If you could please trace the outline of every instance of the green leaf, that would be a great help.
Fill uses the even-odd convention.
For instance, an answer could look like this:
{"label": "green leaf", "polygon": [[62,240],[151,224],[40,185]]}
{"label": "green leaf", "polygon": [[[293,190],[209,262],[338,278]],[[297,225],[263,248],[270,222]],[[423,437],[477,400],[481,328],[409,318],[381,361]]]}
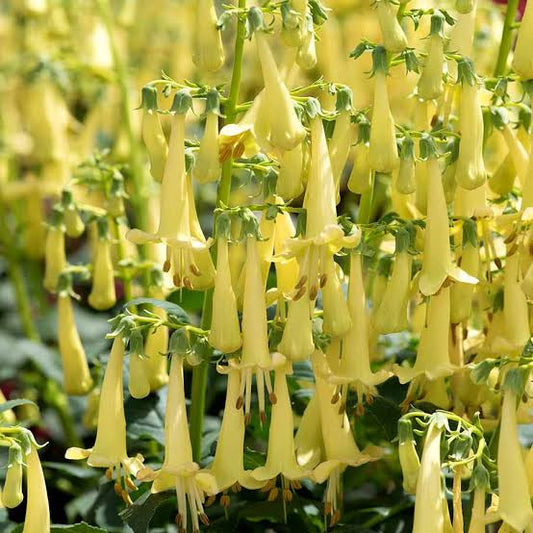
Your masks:
{"label": "green leaf", "polygon": [[33,401],[25,399],[13,399],[15,400],[10,400],[0,404],[0,414],[20,405],[31,405],[37,407],[37,406]]}
{"label": "green leaf", "polygon": [[190,320],[187,314],[183,309],[183,308],[176,304],[168,301],[145,297],[139,297],[141,298],[136,298],[126,303],[123,308],[125,311],[129,307],[143,305],[152,305],[162,309],[169,315],[177,319],[179,322],[190,323]]}
{"label": "green leaf", "polygon": [[149,531],[149,526],[150,522],[154,516],[157,509],[161,504],[168,500],[170,496],[168,492],[153,494],[146,492],[131,505],[120,513],[120,517],[130,526],[134,533],[145,533]]}
{"label": "green leaf", "polygon": [[480,363],[475,365],[471,370],[470,377],[473,383],[477,385],[484,384],[486,383],[489,377],[491,371],[493,367],[493,360],[485,360]]}
{"label": "green leaf", "polygon": [[78,533],[106,533],[106,530],[95,526],[90,525],[84,522],[79,523],[70,525],[52,525],[51,529],[51,533],[61,532]]}
{"label": "green leaf", "polygon": [[127,422],[127,435],[133,439],[152,439],[164,446],[164,424],[166,397],[166,388],[162,390],[151,394],[140,401],[130,397],[125,401],[125,411]]}

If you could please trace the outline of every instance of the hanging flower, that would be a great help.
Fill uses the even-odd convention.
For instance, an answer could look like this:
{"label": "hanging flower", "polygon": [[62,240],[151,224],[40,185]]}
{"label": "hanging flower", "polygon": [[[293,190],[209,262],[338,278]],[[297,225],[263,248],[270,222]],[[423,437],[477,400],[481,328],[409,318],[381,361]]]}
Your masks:
{"label": "hanging flower", "polygon": [[215,72],[223,66],[225,60],[225,56],[222,41],[221,32],[217,25],[217,17],[214,2],[214,0],[199,0],[195,10],[196,18],[195,16],[194,46],[193,61],[201,71]]}
{"label": "hanging flower", "polygon": [[444,26],[445,20],[444,16],[440,11],[436,10],[431,17],[431,25],[429,37],[429,46],[427,55],[423,70],[418,82],[417,91],[419,96],[426,100],[431,100],[437,98],[442,95],[443,91],[444,48]]}
{"label": "hanging flower", "polygon": [[276,193],[285,200],[296,198],[303,192],[303,170],[304,162],[303,143],[299,143],[293,150],[283,151],[279,159],[280,166],[276,186]]}
{"label": "hanging flower", "polygon": [[27,475],[27,505],[23,531],[22,533],[48,533],[50,530],[50,516],[47,492],[44,475],[36,447],[33,444],[30,453],[26,455]]}
{"label": "hanging flower", "polygon": [[425,533],[429,531],[444,531],[443,498],[441,475],[440,445],[442,430],[435,422],[431,422],[427,430],[424,445],[416,490],[413,533]]}
{"label": "hanging flower", "polygon": [[200,469],[199,465],[193,461],[186,409],[183,376],[183,359],[181,355],[173,354],[171,358],[170,375],[165,416],[165,457],[164,462],[160,470],[154,471],[147,467],[139,471],[137,477],[142,481],[152,481],[151,493],[158,493],[171,489],[175,489],[177,498],[178,512],[176,522],[182,530],[187,531],[188,515],[189,510],[193,531],[199,531],[199,520],[207,526],[208,520],[203,508],[205,494],[214,495],[217,491],[216,481],[213,475]]}
{"label": "hanging flower", "polygon": [[172,271],[174,284],[181,288],[203,290],[211,286],[214,280],[214,269],[205,238],[198,222],[191,183],[187,176],[185,165],[185,116],[192,103],[190,95],[185,91],[176,93],[171,110],[172,118],[171,134],[169,144],[169,150],[160,192],[160,215],[159,228],[155,234],[150,234],[138,229],[129,230],[126,236],[132,243],[141,244],[151,242],[163,242],[167,247],[167,257],[164,267],[165,271]]}
{"label": "hanging flower", "polygon": [[63,211],[54,207],[51,217],[46,237],[45,248],[45,270],[43,286],[50,292],[55,292],[56,290],[59,277],[62,271],[67,265],[65,250],[65,238],[64,233],[65,229],[63,223]]}
{"label": "hanging flower", "polygon": [[512,62],[512,66],[516,73],[524,80],[528,80],[533,79],[533,60],[531,52],[533,45],[533,7],[526,2],[525,9],[519,29]]}
{"label": "hanging flower", "polygon": [[201,140],[198,152],[196,156],[195,163],[192,172],[193,177],[201,184],[217,181],[220,177],[221,169],[219,158],[219,134],[218,130],[219,112],[219,96],[216,89],[212,89],[208,94],[206,98],[206,120],[204,134]]}
{"label": "hanging flower", "polygon": [[63,385],[66,393],[72,395],[83,395],[87,394],[94,384],[90,373],[84,348],[81,341],[74,318],[74,314],[72,306],[70,280],[67,276],[60,278],[59,284],[58,307],[58,345],[61,356],[63,372]]}
{"label": "hanging flower", "polygon": [[16,442],[14,440],[9,448],[9,455],[7,471],[3,489],[0,494],[0,501],[2,505],[8,508],[16,508],[23,500],[24,496],[22,491],[23,471],[23,456],[21,446]]}
{"label": "hanging flower", "polygon": [[313,69],[317,63],[317,55],[315,42],[316,38],[311,14],[307,13],[305,17],[305,30],[302,42],[298,49],[296,57],[296,62],[301,69],[306,70]]}
{"label": "hanging flower", "polygon": [[399,432],[399,443],[398,448],[399,460],[403,477],[403,488],[406,493],[411,494],[416,494],[416,490],[420,469],[420,460],[416,448],[416,444],[412,430],[412,425],[409,421],[401,419],[398,424]]}
{"label": "hanging flower", "polygon": [[501,424],[499,433],[498,454],[497,460],[498,468],[499,501],[498,510],[501,519],[516,530],[523,531],[533,523],[533,511],[529,497],[528,482],[524,462],[522,456],[522,450],[518,440],[518,430],[516,414],[517,396],[510,387],[506,387],[505,381],[504,388],[501,415]]}
{"label": "hanging flower", "polygon": [[[106,474],[109,480],[115,478],[115,492],[123,498],[125,502],[132,503],[127,491],[135,488],[130,476],[135,476],[142,466],[142,456],[137,456],[133,458],[128,457],[126,446],[126,423],[124,409],[123,384],[123,373],[124,343],[122,333],[119,333],[114,339],[109,359],[101,389],[98,416],[97,434],[94,446],[89,449],[83,449],[72,447],[67,450],[65,457],[72,460],[86,459],[89,466],[107,469]],[[123,473],[121,479],[121,467]]]}
{"label": "hanging flower", "polygon": [[108,233],[108,222],[106,218],[99,218],[97,224],[98,238],[93,258],[92,285],[91,291],[88,297],[89,306],[97,310],[107,310],[114,306],[116,302],[116,297],[113,266],[111,248],[111,242]]}
{"label": "hanging flower", "polygon": [[216,366],[220,374],[227,374],[227,381],[226,398],[222,422],[216,445],[215,457],[207,471],[213,475],[219,492],[225,492],[220,501],[224,507],[229,505],[229,497],[226,492],[231,488],[239,490],[241,486],[250,489],[262,488],[264,482],[255,480],[251,475],[250,471],[245,471],[243,465],[243,456],[245,429],[244,415],[242,405],[237,405],[240,393],[240,370],[230,363],[228,367]]}
{"label": "hanging flower", "polygon": [[348,307],[351,320],[351,326],[348,332],[340,341],[334,339],[328,348],[326,357],[329,369],[324,377],[331,383],[340,388],[340,393],[337,389],[331,399],[337,404],[338,398],[342,398],[339,410],[344,413],[346,399],[349,385],[356,389],[358,398],[358,410],[361,411],[365,395],[371,399],[377,394],[376,386],[384,381],[390,376],[389,372],[383,370],[373,373],[370,366],[368,323],[364,285],[362,271],[362,257],[360,252],[353,252],[350,257],[350,278],[348,292]]}
{"label": "hanging flower", "polygon": [[158,181],[162,181],[168,153],[168,147],[166,138],[162,128],[158,113],[157,98],[157,91],[155,87],[149,86],[145,86],[142,90],[142,101],[141,106],[143,111],[141,128],[142,138],[147,150],[150,162],[150,174]]}
{"label": "hanging flower", "polygon": [[393,3],[389,0],[379,0],[375,2],[375,7],[382,34],[385,49],[389,52],[394,53],[400,53],[408,46],[407,39],[403,30],[398,21],[393,7]]}

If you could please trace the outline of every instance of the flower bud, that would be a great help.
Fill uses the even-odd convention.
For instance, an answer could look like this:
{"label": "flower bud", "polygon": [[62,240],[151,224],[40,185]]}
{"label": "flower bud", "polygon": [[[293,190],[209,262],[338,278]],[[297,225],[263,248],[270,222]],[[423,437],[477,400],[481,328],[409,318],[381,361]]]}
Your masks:
{"label": "flower bud", "polygon": [[384,46],[387,51],[393,53],[401,53],[408,45],[406,36],[398,21],[391,0],[379,0],[375,2],[375,7],[382,34]]}
{"label": "flower bud", "polygon": [[399,424],[399,459],[403,477],[403,488],[406,493],[411,494],[416,494],[416,489],[420,468],[420,461],[416,449],[416,445],[412,431],[412,427],[410,422],[405,420],[400,419]]}
{"label": "flower bud", "polygon": [[410,194],[416,191],[416,177],[415,170],[414,143],[410,137],[405,137],[402,143],[402,147],[400,155],[400,162],[397,176],[395,184],[396,184],[396,190],[400,193],[406,195]]}
{"label": "flower bud", "polygon": [[242,341],[237,308],[236,298],[232,285],[228,252],[228,242],[226,238],[219,236],[217,246],[217,270],[215,280],[215,286],[213,296],[213,307],[211,327],[208,342],[216,349],[224,353],[233,353],[241,347]]}
{"label": "flower bud", "polygon": [[65,242],[64,231],[62,227],[58,226],[50,226],[47,233],[45,247],[45,264],[44,287],[51,292],[55,292],[57,287],[58,279],[62,271],[66,266]]}
{"label": "flower bud", "polygon": [[9,449],[9,462],[3,490],[1,494],[1,503],[8,508],[13,508],[18,506],[23,500],[22,483],[23,476],[22,467],[22,453],[20,447],[17,445],[12,445]]}
{"label": "flower bud", "polygon": [[129,344],[129,381],[128,385],[129,391],[132,397],[137,399],[141,399],[147,396],[150,392],[150,384],[145,370],[144,357],[143,335],[138,330],[133,330],[130,335]]}
{"label": "flower bud", "polygon": [[89,305],[94,309],[99,310],[107,310],[114,306],[116,302],[116,296],[114,278],[114,272],[111,253],[111,241],[107,238],[99,238],[94,254],[92,275],[93,281],[91,292],[88,298]]}
{"label": "flower bud", "polygon": [[512,66],[514,70],[524,81],[533,79],[533,59],[532,55],[533,43],[533,6],[530,2],[526,4],[524,14],[519,28],[512,62]]}
{"label": "flower bud", "polygon": [[83,233],[85,229],[85,225],[78,211],[74,205],[67,207],[64,211],[64,218],[65,230],[67,235],[72,238],[76,238],[80,237]]}
{"label": "flower bud", "polygon": [[312,330],[311,305],[307,297],[300,297],[299,299],[290,301],[286,324],[281,341],[276,349],[290,360],[294,362],[302,361],[308,359],[315,349],[314,344]]}
{"label": "flower bud", "polygon": [[27,473],[27,504],[23,532],[21,533],[41,533],[50,531],[50,514],[45,480],[37,449],[33,445],[31,451],[26,457]]}
{"label": "flower bud", "polygon": [[213,112],[207,112],[204,134],[200,142],[200,146],[196,158],[192,173],[195,179],[202,184],[216,181],[220,178],[221,166],[219,160],[218,129],[218,115]]}
{"label": "flower bud", "polygon": [[363,194],[370,188],[372,181],[372,171],[369,160],[369,146],[367,143],[359,142],[354,148],[353,166],[347,184],[349,190],[356,194]]}
{"label": "flower bud", "polygon": [[444,57],[444,40],[442,36],[437,34],[432,34],[429,38],[429,48],[428,52],[421,76],[418,82],[417,92],[420,97],[426,100],[430,100],[435,99],[441,96],[443,92],[443,79]]}
{"label": "flower bud", "polygon": [[296,60],[297,64],[304,70],[309,70],[315,67],[317,63],[317,56],[315,42],[315,34],[313,26],[313,22],[311,16],[307,14],[306,21],[306,30],[304,34],[302,42],[297,51]]}
{"label": "flower bud", "polygon": [[196,6],[195,35],[193,61],[201,71],[215,72],[223,66],[225,58],[221,32],[217,25],[217,16],[213,0],[199,0]]}
{"label": "flower bud", "polygon": [[157,92],[155,88],[146,86],[142,91],[143,100],[142,105],[143,110],[141,130],[142,138],[147,150],[150,162],[150,172],[155,180],[162,181],[168,152],[168,148],[166,138],[162,128],[157,109]]}
{"label": "flower bud", "polygon": [[326,277],[326,282],[322,289],[323,313],[323,331],[328,334],[334,336],[342,336],[349,330],[351,323],[348,307],[342,288],[337,271],[337,267],[332,254],[325,254],[324,265],[322,265],[323,273]]}
{"label": "flower bud", "polygon": [[65,392],[70,395],[86,395],[93,386],[93,381],[89,369],[85,352],[75,324],[71,296],[65,291],[60,293],[58,300],[58,343],[61,356],[63,371],[63,384]]}

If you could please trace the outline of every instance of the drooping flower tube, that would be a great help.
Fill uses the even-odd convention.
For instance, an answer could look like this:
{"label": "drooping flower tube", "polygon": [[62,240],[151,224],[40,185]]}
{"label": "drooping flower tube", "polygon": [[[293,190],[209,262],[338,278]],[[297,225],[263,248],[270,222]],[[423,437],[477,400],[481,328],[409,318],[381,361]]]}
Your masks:
{"label": "drooping flower tube", "polygon": [[530,3],[526,3],[524,13],[519,28],[512,62],[512,66],[514,70],[524,81],[533,79],[533,59],[532,55],[533,43],[533,7]]}
{"label": "drooping flower tube", "polygon": [[162,128],[158,113],[157,98],[157,88],[150,86],[145,86],[142,90],[142,101],[141,106],[143,111],[141,128],[142,138],[147,150],[150,162],[150,172],[155,180],[160,181],[163,179],[164,172],[168,151],[168,147],[166,138]]}
{"label": "drooping flower tube", "polygon": [[445,19],[443,14],[438,9],[431,15],[431,26],[429,36],[429,46],[427,55],[423,69],[417,85],[417,92],[419,96],[425,100],[430,100],[435,99],[441,96],[443,92],[444,46],[444,27]]}
{"label": "drooping flower tube", "polygon": [[241,486],[250,489],[261,488],[266,482],[256,480],[251,476],[251,472],[244,469],[243,462],[245,427],[244,415],[242,405],[237,404],[240,393],[240,370],[230,363],[227,367],[219,365],[217,369],[219,373],[227,375],[227,382],[225,406],[220,430],[217,441],[214,461],[208,466],[208,472],[214,476],[218,492],[225,493],[221,498],[221,504],[225,506],[229,505],[229,497],[226,492],[231,488],[239,490]]}
{"label": "drooping flower tube", "polygon": [[30,453],[26,455],[27,475],[27,505],[24,525],[22,533],[48,533],[50,530],[50,513],[45,479],[36,446],[32,445]]}
{"label": "drooping flower tube", "polygon": [[352,141],[351,134],[351,118],[352,96],[351,90],[345,86],[338,89],[336,107],[338,114],[335,124],[335,128],[329,144],[329,151],[331,164],[336,190],[336,205],[340,200],[340,185],[343,171],[345,166]]}
{"label": "drooping flower tube", "polygon": [[396,243],[395,258],[392,270],[392,273],[378,308],[376,312],[373,316],[373,322],[374,326],[379,333],[384,334],[394,333],[407,329],[408,324],[407,320],[409,299],[411,291],[411,267],[412,263],[409,251],[410,241],[410,234],[406,229],[401,228],[397,231],[396,238]]}
{"label": "drooping flower tube", "polygon": [[372,170],[370,166],[369,157],[370,122],[360,115],[358,122],[358,141],[353,150],[353,167],[349,177],[347,185],[349,190],[356,194],[363,194],[372,186]]}
{"label": "drooping flower tube", "polygon": [[[291,99],[289,91],[279,72],[274,56],[268,44],[266,33],[259,26],[254,33],[258,55],[261,66],[265,88],[263,105],[268,112],[262,113],[262,118],[268,121],[264,126],[268,133],[268,140],[273,147],[282,150],[293,150],[304,138],[306,134],[305,129],[298,118]],[[257,7],[251,7],[248,13],[249,20],[259,16],[261,20],[260,26],[263,25],[261,12]]]}
{"label": "drooping flower tube", "polygon": [[112,259],[111,242],[108,230],[108,218],[100,217],[97,222],[98,239],[96,244],[96,248],[94,252],[92,276],[92,286],[91,291],[88,297],[88,302],[91,307],[97,310],[107,310],[114,306],[116,302],[116,296],[113,264]]}
{"label": "drooping flower tube", "polygon": [[339,506],[339,499],[341,495],[340,482],[342,472],[349,466],[356,467],[366,463],[380,459],[383,454],[383,450],[375,446],[368,446],[360,452],[355,440],[349,420],[345,411],[340,412],[331,400],[335,388],[322,377],[327,371],[327,364],[323,354],[317,351],[312,355],[312,362],[316,380],[316,392],[320,416],[320,426],[324,448],[324,457],[321,463],[314,468],[312,478],[318,483],[322,483],[327,480],[327,485],[325,493],[325,515],[331,515],[331,524],[334,525],[340,517]]}
{"label": "drooping flower tube", "polygon": [[300,47],[304,42],[306,34],[306,22],[307,0],[289,0],[289,1],[281,5],[282,28],[280,33],[280,37],[287,46],[296,47]]}
{"label": "drooping flower tube", "polygon": [[206,98],[206,109],[205,113],[206,119],[204,133],[200,143],[199,149],[196,155],[195,163],[192,172],[193,177],[200,183],[204,184],[217,181],[220,178],[221,166],[219,159],[218,125],[220,109],[219,108],[219,96],[216,89],[212,89],[208,94]]}
{"label": "drooping flower tube", "polygon": [[442,510],[442,502],[443,498],[441,476],[440,443],[442,430],[435,422],[431,422],[426,432],[416,490],[413,533],[426,533],[429,531],[444,532],[444,518]]}
{"label": "drooping flower tube", "polygon": [[65,250],[65,229],[63,223],[63,211],[54,207],[51,217],[46,237],[45,248],[45,270],[43,286],[50,292],[56,292],[59,277],[62,271],[67,265]]}
{"label": "drooping flower tube", "polygon": [[63,220],[65,227],[65,231],[68,236],[72,238],[77,238],[81,236],[85,229],[85,224],[81,218],[77,207],[73,199],[72,191],[65,189],[62,191],[61,204],[64,210],[63,215]]}
{"label": "drooping flower tube", "polygon": [[394,365],[394,371],[402,384],[418,378],[425,378],[431,381],[443,376],[453,374],[454,368],[450,361],[448,349],[449,343],[450,309],[450,287],[442,287],[438,293],[430,297],[428,307],[426,323],[421,333],[415,365],[411,368]]}
{"label": "drooping flower tube", "polygon": [[400,419],[398,424],[399,436],[398,455],[403,477],[403,488],[406,493],[415,495],[420,469],[420,460],[416,448],[416,444],[413,433],[411,421]]}
{"label": "drooping flower tube", "polygon": [[[287,259],[281,257],[274,262],[276,274],[276,282],[278,291],[284,295],[288,295],[293,289],[298,281],[298,273],[299,269],[297,261],[294,257]],[[285,211],[277,215],[275,223],[274,236],[274,253],[277,255],[282,255],[290,239],[294,238],[295,228],[289,213]]]}
{"label": "drooping flower tube", "polygon": [[71,297],[71,281],[69,275],[64,275],[60,277],[58,285],[58,345],[61,356],[63,373],[63,386],[66,393],[70,395],[83,395],[87,394],[94,384],[90,373],[84,348],[79,335],[75,321]]}
{"label": "drooping flower tube", "polygon": [[383,382],[390,376],[389,372],[383,370],[373,373],[370,366],[368,323],[365,294],[362,270],[362,254],[356,251],[350,256],[350,276],[348,292],[348,308],[351,321],[351,326],[348,332],[340,341],[334,340],[327,349],[327,361],[330,371],[327,376],[328,381],[340,387],[340,393],[337,389],[331,399],[335,404],[341,398],[339,411],[344,412],[349,385],[357,391],[359,412],[361,410],[365,395],[370,398],[377,394],[376,385]]}
{"label": "drooping flower tube", "polygon": [[382,34],[385,49],[389,52],[394,53],[399,53],[406,49],[408,44],[406,36],[397,19],[396,14],[393,8],[393,3],[389,0],[377,0],[375,3],[375,7]]}
{"label": "drooping flower tube", "polygon": [[214,279],[214,268],[205,239],[197,218],[192,187],[186,172],[185,161],[185,117],[192,104],[192,100],[187,91],[180,91],[175,95],[171,110],[172,120],[168,155],[160,191],[160,217],[158,229],[154,235],[138,229],[129,230],[126,236],[132,242],[138,244],[153,242],[163,242],[167,248],[167,258],[164,265],[164,271],[172,271],[174,284],[180,288],[203,290],[212,286]]}
{"label": "drooping flower tube", "polygon": [[499,498],[498,511],[502,520],[518,531],[523,531],[533,525],[533,511],[529,497],[528,482],[521,447],[518,440],[517,409],[517,396],[510,387],[506,387],[508,374],[505,379],[501,415],[501,425],[499,434],[498,453],[497,459],[498,471]]}
{"label": "drooping flower tube", "polygon": [[484,128],[482,111],[479,99],[479,91],[472,61],[463,58],[458,65],[458,83],[461,83],[461,101],[459,115],[459,128],[461,135],[458,158],[456,163],[455,178],[458,185],[468,190],[472,190],[481,186],[486,180],[487,175],[483,158],[483,142]]}
{"label": "drooping flower tube", "polygon": [[178,511],[176,522],[181,531],[187,531],[188,515],[190,513],[193,531],[199,531],[199,522],[208,525],[208,519],[203,508],[205,494],[212,495],[216,494],[217,488],[215,478],[211,473],[201,470],[198,464],[193,461],[192,450],[188,425],[183,378],[183,357],[175,353],[171,356],[170,375],[165,415],[165,456],[163,464],[160,470],[154,471],[147,467],[139,471],[137,477],[142,481],[152,481],[151,493],[158,493],[172,489],[176,491]]}
{"label": "drooping flower tube", "polygon": [[214,0],[198,0],[195,10],[196,15],[195,20],[194,43],[193,61],[201,71],[215,72],[221,68],[225,61],[225,57],[220,28],[217,27],[217,17],[214,2]]}
{"label": "drooping flower tube", "polygon": [[213,312],[209,336],[209,343],[215,348],[224,353],[233,353],[241,347],[242,341],[236,299],[232,284],[228,253],[228,236],[219,233],[217,236],[217,270],[215,280],[215,286],[213,296]]}
{"label": "drooping flower tube", "polygon": [[242,355],[238,366],[241,372],[241,381],[239,403],[244,403],[245,411],[245,420],[249,421],[250,415],[252,378],[255,372],[260,416],[261,421],[266,420],[264,390],[265,384],[271,401],[275,401],[275,397],[272,393],[270,374],[272,363],[269,349],[265,294],[260,261],[257,246],[257,239],[255,235],[249,233],[246,240],[246,260],[244,270],[244,282],[242,320]]}
{"label": "drooping flower tube", "polygon": [[406,136],[401,140],[400,151],[400,160],[396,182],[396,190],[400,193],[406,195],[410,194],[416,191],[416,183],[414,143],[410,136]]}
{"label": "drooping flower tube", "polygon": [[0,501],[2,505],[8,508],[15,508],[23,501],[24,497],[22,490],[23,472],[23,456],[21,446],[14,440],[9,448],[9,451],[7,471],[3,488],[0,495]]}
{"label": "drooping flower tube", "polygon": [[[462,243],[460,259],[460,267],[472,277],[478,277],[479,264],[480,260],[479,253],[476,222],[471,219],[464,220]],[[463,283],[454,283],[451,288],[451,313],[450,318],[452,324],[457,324],[468,319],[471,315],[474,290],[475,286],[471,284]]]}
{"label": "drooping flower tube", "polygon": [[114,339],[101,388],[96,439],[93,447],[89,449],[83,449],[72,447],[67,450],[65,456],[68,459],[78,460],[86,458],[89,466],[108,469],[106,473],[108,479],[115,479],[115,492],[127,502],[132,502],[127,491],[135,488],[130,476],[135,476],[142,466],[142,457],[138,456],[130,458],[127,453],[126,446],[126,423],[124,409],[123,384],[123,363],[125,347],[122,333],[118,333]]}
{"label": "drooping flower tube", "polygon": [[[394,119],[390,109],[389,99],[386,80],[388,73],[388,64],[386,49],[382,46],[376,46],[373,52],[374,98],[370,136],[369,151],[368,155],[370,166],[374,171],[382,173],[390,173],[395,169],[398,163],[398,153],[396,140]],[[378,3],[381,4],[388,3],[387,0],[383,0]]]}
{"label": "drooping flower tube", "polygon": [[272,365],[275,373],[274,392],[276,402],[272,408],[268,442],[267,457],[265,465],[255,469],[250,473],[255,480],[266,483],[271,482],[267,485],[271,490],[270,498],[274,498],[272,491],[278,492],[274,488],[277,477],[281,475],[282,495],[284,500],[289,502],[292,497],[291,488],[299,488],[299,480],[308,476],[309,472],[300,466],[297,461],[295,452],[293,416],[286,376],[292,373],[292,364],[282,355],[274,352]]}
{"label": "drooping flower tube", "polygon": [[280,167],[276,184],[276,193],[285,200],[296,198],[303,192],[303,168],[304,164],[303,143],[300,143],[293,149],[282,153],[279,160]]}

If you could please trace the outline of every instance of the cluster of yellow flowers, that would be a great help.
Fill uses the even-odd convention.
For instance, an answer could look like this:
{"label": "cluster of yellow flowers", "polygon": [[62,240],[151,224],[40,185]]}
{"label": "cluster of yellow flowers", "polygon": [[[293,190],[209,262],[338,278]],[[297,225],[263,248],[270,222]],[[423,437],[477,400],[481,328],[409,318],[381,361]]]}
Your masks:
{"label": "cluster of yellow flowers", "polygon": [[[86,420],[95,419],[96,439],[92,449],[69,448],[65,456],[103,469],[127,505],[138,482],[151,482],[151,493],[176,490],[179,531],[198,530],[209,522],[204,506],[219,494],[222,507],[230,506],[230,492],[243,488],[266,492],[270,501],[290,502],[303,480],[325,485],[324,510],[333,527],[341,518],[342,475],[345,469],[386,458],[387,445],[358,447],[353,422],[379,394],[378,386],[392,378],[408,385],[399,426],[398,456],[406,493],[415,495],[413,531],[417,533],[454,531],[483,532],[488,524],[499,523],[499,531],[533,531],[533,447],[525,457],[518,438],[518,422],[531,422],[531,303],[533,299],[533,130],[530,125],[533,88],[533,2],[528,3],[511,53],[512,16],[503,19],[492,5],[474,0],[442,6],[432,2],[377,0],[370,6],[330,0],[331,13],[317,0],[293,0],[256,6],[240,0],[218,17],[214,0],[200,0],[187,8],[193,64],[212,86],[184,80],[189,68],[181,64],[174,79],[145,80],[147,64],[138,79],[143,83],[139,129],[129,126],[130,171],[108,164],[100,153],[91,158],[69,179],[67,112],[52,83],[37,69],[29,98],[40,102],[23,116],[33,139],[32,163],[42,165],[43,180],[5,183],[0,200],[25,199],[27,212],[26,243],[29,253],[45,256],[44,287],[58,296],[58,338],[67,395],[92,395]],[[192,415],[206,389],[194,389],[188,418],[184,376],[196,339],[209,345],[219,373],[227,377],[225,406],[213,461],[201,469],[190,425],[202,423]],[[127,453],[123,367],[127,355],[130,395],[138,400],[167,385],[164,462],[157,471]],[[73,317],[73,278],[92,279],[88,305],[101,312],[117,304],[116,280],[120,280],[128,306],[113,322],[113,344],[101,386],[96,388]],[[21,503],[22,464],[28,465],[28,507],[25,533],[50,530],[45,486],[35,441],[28,445],[0,426],[0,445],[10,447],[10,462],[1,502],[9,508]],[[119,58],[124,45],[110,29],[112,14],[102,1],[102,20],[96,19],[87,33],[97,44],[85,54],[95,71],[125,70]],[[244,442],[256,402],[258,422],[269,427],[265,465],[247,471],[244,467]],[[164,305],[167,294],[175,290],[205,292],[204,314],[199,328]],[[289,385],[295,364],[309,364],[313,372],[312,394],[300,420],[294,418]],[[206,239],[198,216],[195,192],[219,184],[211,238]],[[414,364],[384,356],[383,345],[406,333],[419,338]],[[232,77],[226,94],[216,83],[226,61],[224,31],[234,21],[236,27]],[[65,238],[80,238],[87,228],[92,259],[89,265],[69,264]],[[248,46],[255,48],[255,59],[245,56],[260,75],[246,89],[254,99],[240,102],[243,55]],[[479,46],[475,31],[480,25],[503,32],[496,67],[493,40]],[[357,217],[338,215],[348,191],[360,196]],[[56,198],[44,238],[42,198]],[[199,111],[205,124],[200,141],[187,139]],[[453,517],[445,497],[444,472],[453,478]],[[135,145],[137,132],[145,144],[148,165],[145,170]],[[464,524],[462,496],[472,491],[473,504]],[[253,177],[253,184],[231,187],[240,172]],[[497,454],[485,440],[485,432],[498,432]],[[437,410],[433,415],[410,407],[431,403]],[[130,225],[123,199],[130,197],[133,210]],[[205,375],[206,360],[192,369]],[[318,71],[324,79],[306,83]],[[65,112],[45,114],[50,107]]]}

